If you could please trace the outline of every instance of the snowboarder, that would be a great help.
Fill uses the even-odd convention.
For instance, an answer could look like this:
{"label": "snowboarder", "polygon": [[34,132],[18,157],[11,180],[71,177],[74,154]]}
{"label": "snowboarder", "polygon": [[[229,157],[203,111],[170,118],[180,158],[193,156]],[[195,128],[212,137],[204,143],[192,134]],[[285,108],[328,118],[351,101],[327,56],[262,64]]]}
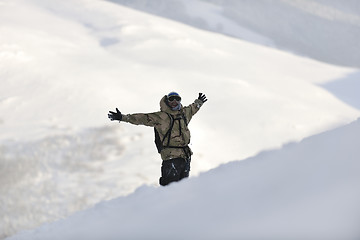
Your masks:
{"label": "snowboarder", "polygon": [[169,94],[164,96],[160,102],[160,111],[152,113],[140,113],[123,115],[116,107],[116,112],[109,111],[108,116],[112,122],[114,120],[122,121],[137,125],[142,125],[154,127],[155,135],[155,143],[162,158],[161,175],[159,181],[160,185],[165,186],[172,182],[178,181],[189,176],[191,156],[192,152],[188,145],[190,142],[190,132],[188,128],[188,125],[192,117],[207,100],[206,96],[200,92],[197,99],[191,104],[189,106],[183,107],[181,103],[181,98],[179,94],[175,92],[170,92]]}

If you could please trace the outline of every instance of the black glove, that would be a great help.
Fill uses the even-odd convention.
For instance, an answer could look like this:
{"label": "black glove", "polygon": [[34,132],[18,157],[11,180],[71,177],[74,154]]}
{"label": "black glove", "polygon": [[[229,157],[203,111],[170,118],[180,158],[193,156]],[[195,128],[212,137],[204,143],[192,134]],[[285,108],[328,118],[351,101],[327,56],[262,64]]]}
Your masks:
{"label": "black glove", "polygon": [[199,96],[198,99],[202,101],[204,104],[207,100],[207,99],[205,95],[206,94],[200,93],[199,92]]}
{"label": "black glove", "polygon": [[116,113],[111,111],[109,111],[108,118],[112,121],[116,120],[121,121],[122,119],[122,115],[120,111],[119,112],[118,108],[116,108]]}

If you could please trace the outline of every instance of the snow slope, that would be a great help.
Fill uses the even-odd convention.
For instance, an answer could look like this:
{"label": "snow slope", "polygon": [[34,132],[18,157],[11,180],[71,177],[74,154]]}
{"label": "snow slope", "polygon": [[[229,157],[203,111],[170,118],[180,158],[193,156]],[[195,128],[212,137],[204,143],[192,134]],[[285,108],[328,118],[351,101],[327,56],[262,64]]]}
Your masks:
{"label": "snow slope", "polygon": [[104,1],[86,0],[61,1],[31,0],[0,0],[0,7],[0,173],[0,239],[10,235],[22,229],[35,227],[42,223],[65,217],[72,213],[89,207],[101,201],[129,194],[143,184],[157,186],[161,163],[153,142],[153,130],[149,128],[111,122],[107,118],[107,112],[117,107],[125,113],[158,111],[160,97],[174,89],[182,94],[185,104],[190,104],[200,91],[206,93],[209,100],[191,122],[193,158],[191,175],[195,176],[223,163],[252,156],[265,149],[278,148],[290,141],[297,141],[315,133],[351,122],[360,115],[359,110],[341,101],[322,86],[340,79],[351,79],[358,73],[357,69],[334,66],[274,49],[201,30]]}
{"label": "snow slope", "polygon": [[360,68],[360,57],[358,53],[360,48],[360,5],[357,0],[264,0],[250,1],[228,0],[154,0],[150,1],[144,0],[108,0],[117,3],[160,16],[168,18],[206,30],[217,32],[260,44],[271,46],[298,54],[334,64]]}
{"label": "snow slope", "polygon": [[101,239],[259,239],[263,240],[270,239],[335,240],[339,239],[348,240],[360,239],[360,209],[360,192],[358,185],[360,178],[360,150],[358,146],[360,139],[360,118],[349,125],[305,139],[299,143],[291,143],[278,150],[266,151],[248,159],[225,164],[198,177],[185,180],[179,183],[173,183],[169,187],[159,188],[144,186],[129,196],[103,202],[90,209],[75,214],[69,218],[45,225],[33,231],[25,232],[8,239],[11,240],[58,240],[86,239],[90,240]]}

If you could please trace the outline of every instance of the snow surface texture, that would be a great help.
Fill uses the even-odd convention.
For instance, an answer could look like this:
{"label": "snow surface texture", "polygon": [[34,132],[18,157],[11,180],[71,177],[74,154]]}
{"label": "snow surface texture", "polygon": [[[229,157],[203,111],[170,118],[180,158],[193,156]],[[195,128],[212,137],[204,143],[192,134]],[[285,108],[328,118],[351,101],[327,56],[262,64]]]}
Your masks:
{"label": "snow surface texture", "polygon": [[360,190],[358,186],[360,179],[359,143],[360,139],[360,119],[349,125],[305,139],[299,143],[288,144],[279,150],[266,151],[243,161],[228,163],[195,178],[187,179],[179,183],[174,183],[165,188],[159,188],[144,186],[129,196],[100,203],[93,208],[73,215],[67,219],[43,226],[33,231],[25,232],[9,239],[10,240],[86,239],[90,240],[101,239],[222,239],[243,239],[334,240],[355,240],[360,238]]}
{"label": "snow surface texture", "polygon": [[[45,222],[63,218],[77,211],[88,208],[101,201],[127,195],[143,184],[157,187],[161,161],[153,143],[153,130],[149,128],[111,122],[107,118],[107,112],[117,107],[125,113],[158,111],[160,97],[174,89],[182,94],[184,104],[190,104],[200,91],[206,93],[209,100],[191,122],[193,158],[191,175],[195,176],[228,161],[248,158],[263,150],[277,148],[290,141],[298,141],[306,137],[350,122],[359,117],[358,94],[346,94],[357,83],[358,69],[335,66],[263,46],[269,44],[269,39],[253,33],[253,29],[240,28],[239,33],[252,39],[256,44],[201,30],[105,1],[87,0],[58,1],[35,0],[0,0],[0,133],[0,238],[5,238],[23,229],[36,227]],[[209,15],[214,9],[214,5],[210,4],[201,9]],[[340,100],[333,93],[348,100]]]}
{"label": "snow surface texture", "polygon": [[108,0],[110,1],[181,22],[203,29],[220,33],[264,45],[272,46],[333,64],[356,67],[360,67],[360,41],[360,5],[358,0],[258,0],[254,1],[246,0],[194,0],[190,1],[184,0]]}

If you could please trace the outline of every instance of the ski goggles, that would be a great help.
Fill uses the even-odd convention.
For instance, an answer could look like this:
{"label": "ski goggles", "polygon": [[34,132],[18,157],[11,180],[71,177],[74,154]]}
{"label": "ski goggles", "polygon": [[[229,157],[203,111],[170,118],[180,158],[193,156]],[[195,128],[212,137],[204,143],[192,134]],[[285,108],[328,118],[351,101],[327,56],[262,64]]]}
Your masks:
{"label": "ski goggles", "polygon": [[171,102],[175,100],[176,101],[180,102],[181,101],[181,97],[179,96],[175,96],[177,95],[168,97],[168,101]]}

